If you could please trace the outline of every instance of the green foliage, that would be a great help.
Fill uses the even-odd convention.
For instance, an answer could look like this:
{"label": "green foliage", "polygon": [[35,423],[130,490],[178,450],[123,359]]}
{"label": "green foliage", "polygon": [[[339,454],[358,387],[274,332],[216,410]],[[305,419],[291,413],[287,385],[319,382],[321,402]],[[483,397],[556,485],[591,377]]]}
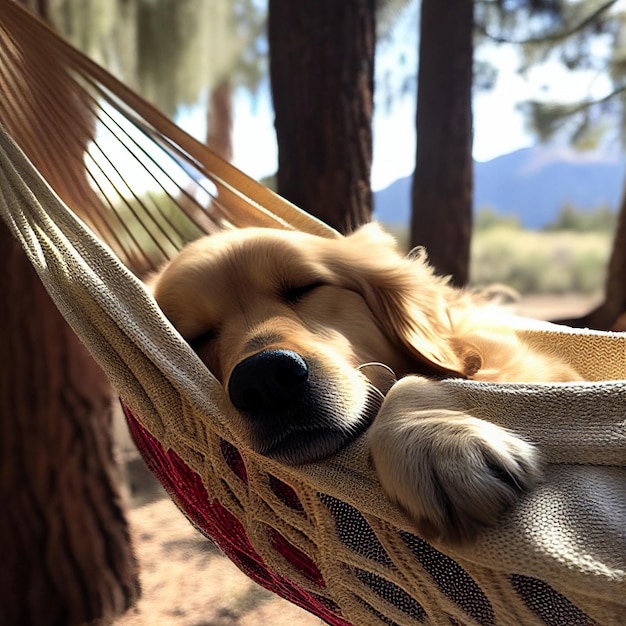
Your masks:
{"label": "green foliage", "polygon": [[247,15],[235,14],[235,9],[239,10],[242,3],[235,3],[230,0],[160,0],[139,0],[137,21],[138,71],[140,90],[149,100],[158,104],[168,115],[173,116],[179,106],[195,104],[203,90],[213,87],[234,71],[242,55],[247,42],[243,36],[250,33],[238,24],[236,18],[241,22]]}
{"label": "green foliage", "polygon": [[523,294],[534,293],[560,294],[572,292],[589,294],[602,289],[611,242],[611,234],[607,232],[586,233],[573,231],[547,232],[534,232],[497,226],[476,232],[472,244],[470,271],[472,285],[482,287],[497,284],[505,284]]}
{"label": "green foliage", "polygon": [[554,221],[542,229],[549,232],[560,231],[591,232],[599,232],[614,233],[617,222],[617,215],[609,206],[602,205],[591,211],[579,209],[570,204],[565,204],[561,209]]}
{"label": "green foliage", "polygon": [[103,40],[110,36],[120,9],[119,3],[115,0],[106,4],[94,3],[86,3],[79,0],[49,0],[48,8],[52,22],[56,29],[63,33],[64,37],[74,45],[82,50],[87,54],[92,55],[98,51]]}
{"label": "green foliage", "polygon": [[[617,214],[607,205],[600,205],[592,210],[581,209],[567,202],[561,208],[552,222],[540,229],[547,232],[563,231],[584,232],[601,232],[614,233],[617,223]],[[473,228],[475,232],[479,232],[497,227],[512,230],[521,230],[522,226],[519,217],[514,214],[501,214],[491,207],[487,206],[476,211],[473,222]]]}
{"label": "green foliage", "polygon": [[[604,227],[602,221],[606,208],[601,207],[593,212],[565,209],[562,213],[575,218],[565,217],[555,220],[554,228],[538,231],[524,230],[515,216],[499,216],[491,209],[483,209],[476,214],[472,244],[470,266],[471,286],[484,287],[495,285],[507,285],[521,294],[561,294],[570,293],[593,294],[603,289],[613,236],[613,229]],[[408,239],[408,228],[399,226],[385,225],[386,229],[395,236],[401,248],[407,251]],[[590,225],[596,224],[585,231],[582,226],[585,222]]]}
{"label": "green foliage", "polygon": [[550,33],[560,26],[564,18],[564,13],[568,3],[563,0],[475,0],[475,20],[478,32],[490,39],[497,41],[525,41],[536,33]]}
{"label": "green foliage", "polygon": [[529,101],[521,107],[525,113],[531,129],[544,141],[553,138],[557,133],[581,149],[590,149],[598,146],[603,136],[609,135],[610,139],[621,139],[626,145],[626,110],[624,94],[626,90],[626,46],[624,36],[626,24],[626,10],[619,0],[501,0],[487,1],[477,0],[477,30],[490,41],[514,44],[523,55],[522,73],[527,72],[533,65],[556,59],[568,70],[591,70],[596,76],[607,75],[612,82],[612,90],[599,98],[588,97],[578,102]]}
{"label": "green foliage", "polygon": [[500,216],[491,208],[480,209],[475,216],[470,269],[471,282],[475,286],[483,287],[495,284],[506,284],[521,293],[559,294],[573,292],[589,294],[601,289],[604,283],[607,264],[616,223],[616,215],[608,206],[601,206],[591,211],[579,209],[567,203],[562,207],[554,221],[540,231],[523,230],[517,216]]}
{"label": "green foliage", "polygon": [[250,0],[51,0],[50,9],[51,19],[59,32],[81,50],[111,71],[168,115],[174,116],[179,106],[196,104],[202,95],[228,77],[234,85],[255,89],[267,70],[267,46],[259,42],[267,20],[264,4]]}
{"label": "green foliage", "polygon": [[473,223],[474,231],[481,231],[492,228],[497,227],[507,228],[513,230],[521,229],[521,224],[518,216],[512,214],[502,215],[498,213],[491,206],[478,209],[474,216]]}

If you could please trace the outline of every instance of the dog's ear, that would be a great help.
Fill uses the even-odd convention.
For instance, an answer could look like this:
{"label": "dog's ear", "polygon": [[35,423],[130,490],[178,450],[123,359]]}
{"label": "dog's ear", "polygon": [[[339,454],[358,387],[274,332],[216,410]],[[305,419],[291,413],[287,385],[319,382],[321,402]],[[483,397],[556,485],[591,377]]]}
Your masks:
{"label": "dog's ear", "polygon": [[456,297],[457,291],[449,285],[447,278],[437,277],[422,255],[412,259],[406,258],[399,250],[393,237],[387,234],[377,224],[368,224],[341,240],[337,240],[333,247],[336,254],[326,261],[337,280],[342,282],[344,286],[361,294],[386,335],[394,340],[416,360],[416,372],[429,375],[462,377],[466,375],[467,365],[453,348],[451,320],[449,314],[450,299]]}

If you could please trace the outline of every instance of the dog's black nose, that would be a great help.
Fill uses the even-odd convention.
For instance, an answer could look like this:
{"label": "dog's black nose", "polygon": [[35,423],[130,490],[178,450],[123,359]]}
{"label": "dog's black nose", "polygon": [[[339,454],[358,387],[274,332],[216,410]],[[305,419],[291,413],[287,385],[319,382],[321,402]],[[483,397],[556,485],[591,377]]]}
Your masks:
{"label": "dog's black nose", "polygon": [[283,408],[300,394],[308,378],[308,369],[305,361],[296,352],[285,350],[266,350],[249,357],[237,365],[232,372],[228,387],[229,396],[234,406],[242,411],[264,414],[270,414]]}

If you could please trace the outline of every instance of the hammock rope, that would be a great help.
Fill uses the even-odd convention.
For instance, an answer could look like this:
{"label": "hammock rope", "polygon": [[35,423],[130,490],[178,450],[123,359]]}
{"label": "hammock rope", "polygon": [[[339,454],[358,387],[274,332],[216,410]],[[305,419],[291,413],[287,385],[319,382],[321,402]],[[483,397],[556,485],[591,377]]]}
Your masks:
{"label": "hammock rope", "polygon": [[[303,230],[326,236],[337,236],[333,230],[295,207],[218,157],[205,146],[188,135],[136,94],[58,37],[43,23],[9,0],[1,0],[0,7],[4,27],[0,29],[0,86],[3,96],[0,111],[4,125],[66,204],[79,211],[94,231],[131,265],[134,259],[145,268],[153,269],[174,254],[188,240],[225,225],[260,225]],[[139,185],[149,190],[153,201],[151,208],[142,205],[141,194],[135,191]],[[202,189],[203,202],[193,193]],[[54,132],[56,126],[63,130],[63,135]],[[73,126],[67,123],[69,116],[75,120]],[[99,195],[93,195],[93,187],[99,188]],[[51,132],[47,142],[40,141]]]}
{"label": "hammock rope", "polygon": [[[362,438],[325,462],[297,468],[283,466],[244,448],[229,431],[229,408],[220,385],[164,317],[137,276],[171,255],[189,238],[216,227],[258,225],[298,229],[330,237],[339,235],[216,157],[105,72],[68,46],[36,19],[8,0],[0,2],[0,215],[20,243],[62,313],[96,359],[124,401],[131,431],[148,464],[188,518],[254,580],[337,626],[378,624],[549,625],[623,625],[626,608],[626,337],[620,334],[568,329],[521,321],[519,331],[527,340],[557,351],[593,382],[555,385],[504,385],[444,380],[450,396],[476,415],[511,428],[537,442],[547,460],[546,481],[498,526],[467,547],[451,549],[427,543],[412,533],[409,522],[382,495]],[[163,192],[146,196],[128,179],[124,161],[96,129],[106,126]],[[63,135],[64,91],[51,88],[50,75],[69,89],[85,123]],[[27,96],[45,86],[45,116]],[[191,185],[199,182],[208,190],[209,202],[198,201]],[[119,199],[129,192],[136,216]],[[35,60],[55,65],[52,70],[31,67]],[[142,248],[156,239],[147,261]],[[107,157],[98,164],[93,144]],[[128,220],[133,226],[132,238],[125,229]],[[89,212],[80,204],[88,194]]]}

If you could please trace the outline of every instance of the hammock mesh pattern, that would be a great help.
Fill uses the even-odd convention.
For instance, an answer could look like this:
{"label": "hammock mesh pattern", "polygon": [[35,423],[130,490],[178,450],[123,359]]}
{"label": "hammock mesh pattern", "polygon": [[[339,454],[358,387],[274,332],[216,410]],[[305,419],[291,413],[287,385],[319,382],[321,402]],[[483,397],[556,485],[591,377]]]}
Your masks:
{"label": "hammock mesh pattern", "polygon": [[[557,626],[620,625],[626,622],[626,339],[621,334],[580,331],[521,321],[519,332],[530,342],[555,350],[592,382],[553,385],[497,384],[443,380],[454,405],[460,403],[474,414],[518,431],[539,445],[548,463],[545,482],[497,526],[466,547],[451,549],[423,541],[381,492],[362,438],[325,462],[297,468],[283,466],[244,448],[229,431],[228,408],[221,386],[164,317],[135,274],[172,255],[191,234],[169,228],[168,224],[192,223],[198,232],[225,225],[266,225],[299,229],[330,237],[338,235],[225,164],[11,2],[0,0],[0,112],[4,128],[0,134],[0,214],[30,259],[55,302],[121,395],[133,437],[149,466],[190,521],[255,581],[335,625],[542,625]],[[62,151],[51,158],[36,151],[42,137],[29,138],[27,130],[36,112],[15,105],[30,79],[28,53],[34,41],[84,106],[88,143],[70,155],[68,138],[53,136],[63,125],[48,123],[47,145]],[[123,166],[103,176],[93,169],[93,150],[107,151],[97,131],[108,114],[120,121],[113,134],[145,165],[164,193],[151,209],[132,217],[133,232],[115,230],[128,214],[116,215],[125,179]],[[200,213],[189,186],[202,180],[210,198]],[[172,200],[158,229],[151,221],[163,197]],[[46,110],[63,109],[57,90],[47,94]],[[147,258],[142,257],[146,239],[159,241]],[[140,129],[142,149],[127,138]],[[108,156],[113,166],[119,157],[117,150]],[[80,204],[88,195],[91,213]]]}

